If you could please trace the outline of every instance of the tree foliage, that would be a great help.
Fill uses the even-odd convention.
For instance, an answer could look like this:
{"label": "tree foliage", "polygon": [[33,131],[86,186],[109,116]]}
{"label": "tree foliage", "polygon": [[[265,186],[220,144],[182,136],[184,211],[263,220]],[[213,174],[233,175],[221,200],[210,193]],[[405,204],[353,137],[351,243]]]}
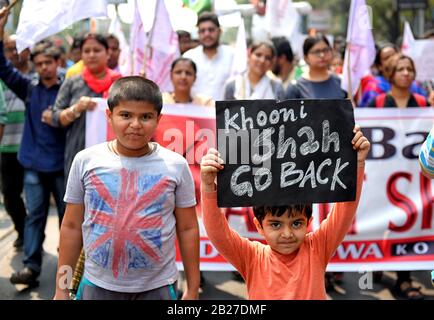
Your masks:
{"label": "tree foliage", "polygon": [[[411,11],[402,11],[398,14],[396,6],[396,0],[366,0],[366,4],[372,8],[373,32],[376,41],[396,41],[402,34],[403,23],[406,19],[414,26],[416,17],[416,13]],[[347,27],[351,0],[309,0],[314,9],[327,9],[331,11],[333,17],[331,33],[345,35]],[[429,0],[429,8],[425,12],[425,29],[433,28],[434,0]]]}

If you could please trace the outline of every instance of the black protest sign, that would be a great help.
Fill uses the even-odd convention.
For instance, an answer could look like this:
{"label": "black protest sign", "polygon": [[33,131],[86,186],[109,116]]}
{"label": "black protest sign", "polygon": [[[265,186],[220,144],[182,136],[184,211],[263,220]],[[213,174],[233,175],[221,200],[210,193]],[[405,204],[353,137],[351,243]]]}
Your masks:
{"label": "black protest sign", "polygon": [[217,178],[219,207],[239,207],[269,205],[278,206],[297,203],[341,202],[355,200],[356,186],[357,154],[352,145],[354,122],[353,109],[350,100],[289,100],[278,102],[271,100],[241,100],[237,101],[216,101],[217,146],[225,163],[225,168],[219,172]]}

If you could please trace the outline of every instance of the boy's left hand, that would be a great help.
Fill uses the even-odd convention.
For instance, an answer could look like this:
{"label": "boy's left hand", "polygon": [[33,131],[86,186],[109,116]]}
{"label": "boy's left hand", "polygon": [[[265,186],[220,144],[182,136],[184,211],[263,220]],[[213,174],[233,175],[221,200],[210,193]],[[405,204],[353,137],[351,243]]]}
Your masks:
{"label": "boy's left hand", "polygon": [[364,162],[367,156],[370,149],[370,143],[366,137],[363,134],[359,125],[355,125],[353,131],[355,134],[352,140],[353,148],[358,151],[357,152],[357,160],[359,163]]}

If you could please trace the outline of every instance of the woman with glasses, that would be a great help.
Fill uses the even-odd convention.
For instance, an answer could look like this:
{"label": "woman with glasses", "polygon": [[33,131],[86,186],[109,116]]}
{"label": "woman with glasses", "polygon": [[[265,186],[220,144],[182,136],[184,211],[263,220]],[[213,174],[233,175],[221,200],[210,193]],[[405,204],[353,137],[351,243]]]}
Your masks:
{"label": "woman with glasses", "polygon": [[342,99],[346,98],[346,93],[341,89],[340,78],[332,73],[330,70],[333,58],[333,50],[327,38],[322,34],[319,33],[314,36],[311,36],[306,39],[303,45],[303,52],[305,61],[309,67],[309,70],[299,79],[295,85],[289,86],[286,92],[286,99]]}

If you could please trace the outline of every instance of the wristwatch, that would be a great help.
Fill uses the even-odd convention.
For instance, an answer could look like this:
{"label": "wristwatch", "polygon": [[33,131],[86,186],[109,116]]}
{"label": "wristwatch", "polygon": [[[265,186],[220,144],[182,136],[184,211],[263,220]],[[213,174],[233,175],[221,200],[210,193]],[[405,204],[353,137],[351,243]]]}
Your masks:
{"label": "wristwatch", "polygon": [[77,112],[75,105],[74,104],[71,108],[71,110],[73,113],[75,119],[79,118],[81,114],[78,110]]}

